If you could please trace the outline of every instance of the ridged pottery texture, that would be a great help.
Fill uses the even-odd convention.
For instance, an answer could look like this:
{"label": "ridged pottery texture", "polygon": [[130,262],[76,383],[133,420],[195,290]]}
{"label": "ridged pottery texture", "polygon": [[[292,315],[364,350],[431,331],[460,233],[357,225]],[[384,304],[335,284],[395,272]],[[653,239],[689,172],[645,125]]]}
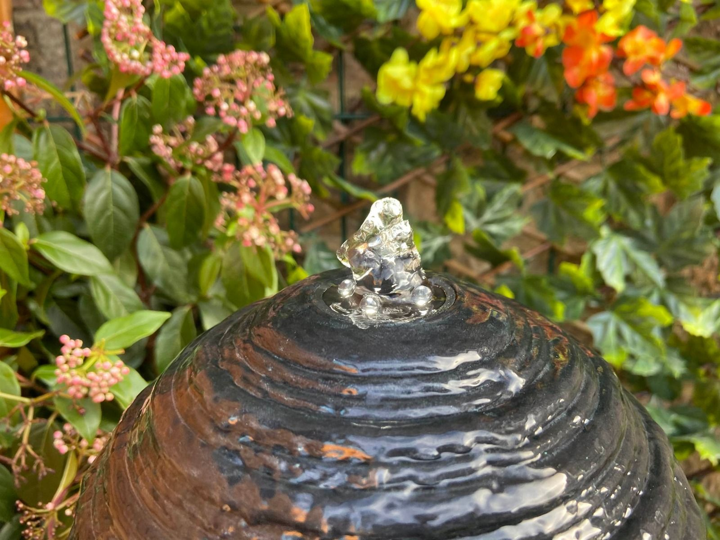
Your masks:
{"label": "ridged pottery texture", "polygon": [[125,414],[111,440],[86,477],[71,538],[76,540],[279,539],[443,539],[509,540],[532,539],[704,540],[701,515],[664,434],[632,396],[623,390],[608,363],[541,316],[509,300],[468,285],[431,275],[431,281],[451,291],[443,309],[406,323],[382,323],[363,329],[328,307],[322,294],[350,273],[335,271],[313,276],[239,312],[194,341],[151,388],[142,393]]}

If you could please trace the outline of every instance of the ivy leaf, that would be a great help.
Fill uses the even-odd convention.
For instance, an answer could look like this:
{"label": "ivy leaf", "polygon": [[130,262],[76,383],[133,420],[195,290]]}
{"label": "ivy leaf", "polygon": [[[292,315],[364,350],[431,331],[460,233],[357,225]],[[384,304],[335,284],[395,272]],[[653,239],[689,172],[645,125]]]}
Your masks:
{"label": "ivy leaf", "polygon": [[720,153],[720,115],[700,116],[690,115],[682,120],[681,124],[678,126],[677,131],[682,137],[684,149],[687,155],[693,157],[698,156],[703,157],[716,158]]}
{"label": "ivy leaf", "polygon": [[470,191],[471,187],[468,171],[459,158],[455,157],[451,160],[449,167],[446,172],[438,177],[438,183],[436,191],[436,205],[438,213],[442,216],[443,220],[450,230],[458,234],[464,234],[465,230],[465,221],[463,207],[459,201],[462,196]]}
{"label": "ivy leaf", "polygon": [[559,151],[571,158],[581,160],[587,160],[590,156],[585,149],[581,149],[574,146],[571,143],[561,140],[557,137],[532,125],[527,121],[521,121],[508,130],[516,137],[520,145],[533,155],[546,159],[552,159]]}
{"label": "ivy leaf", "polygon": [[295,116],[291,121],[294,124],[300,121],[310,121],[311,130],[318,138],[322,140],[326,138],[332,127],[332,122],[333,112],[327,91],[321,90],[313,89],[304,84],[290,85],[286,89],[287,96]]}
{"label": "ivy leaf", "polygon": [[105,350],[113,350],[126,349],[141,339],[149,336],[155,332],[171,315],[171,313],[155,311],[138,311],[129,315],[107,321],[98,330],[95,335],[95,345],[105,342],[103,346]]}
{"label": "ivy leaf", "polygon": [[310,276],[324,271],[339,268],[340,264],[334,251],[330,250],[325,242],[314,236],[303,237],[305,257],[303,267]]}
{"label": "ivy leaf", "polygon": [[423,267],[428,268],[435,268],[440,267],[447,260],[452,258],[449,246],[453,237],[446,229],[439,225],[431,222],[422,222],[413,225],[415,243],[421,255]]}
{"label": "ivy leaf", "polygon": [[33,153],[39,169],[47,180],[44,187],[48,198],[64,209],[76,209],[82,197],[85,184],[85,172],[76,145],[69,133],[63,128],[54,124],[36,129],[33,139]]}
{"label": "ivy leaf", "polygon": [[602,232],[602,237],[593,242],[590,247],[591,251],[595,254],[597,267],[606,283],[620,293],[624,291],[626,286],[625,277],[635,270],[641,274],[658,287],[663,287],[665,283],[664,275],[658,264],[649,253],[642,251],[632,239],[613,232],[605,228]]}
{"label": "ivy leaf", "polygon": [[644,227],[636,235],[644,250],[654,252],[658,259],[668,271],[677,271],[687,266],[700,264],[713,252],[712,235],[704,225],[705,210],[704,201],[700,198],[692,198],[675,205],[664,217],[654,208],[650,209],[649,215]]}
{"label": "ivy leaf", "polygon": [[98,248],[70,233],[63,231],[49,231],[38,236],[31,246],[59,269],[72,274],[89,276],[112,273],[113,269],[106,257]]}
{"label": "ivy leaf", "polygon": [[202,229],[205,219],[205,194],[202,184],[193,176],[184,176],[177,180],[170,188],[167,200],[165,205],[167,228],[170,244],[173,249],[180,249],[194,242]]}
{"label": "ivy leaf", "polygon": [[680,321],[683,327],[689,334],[700,337],[709,338],[716,334],[720,329],[720,299],[710,302],[701,302],[699,298],[695,305],[680,304]]}
{"label": "ivy leaf", "polygon": [[551,241],[562,244],[569,235],[578,236],[590,240],[599,234],[599,229],[606,216],[604,210],[605,201],[601,198],[597,197],[575,185],[556,180],[552,182],[547,197],[537,202],[532,208],[538,228],[547,235]]}
{"label": "ivy leaf", "polygon": [[121,156],[125,156],[129,155],[133,152],[142,150],[148,147],[152,128],[151,115],[151,104],[144,96],[135,95],[123,103],[119,121],[120,125],[119,130],[119,152]]}
{"label": "ivy leaf", "polygon": [[172,6],[164,15],[164,33],[184,45],[192,56],[210,57],[222,53],[228,53],[234,49],[234,24],[237,19],[237,14],[230,0],[212,0],[214,1],[191,4],[186,2],[172,2]]}
{"label": "ivy leaf", "polygon": [[[468,228],[482,230],[497,244],[501,244],[519,233],[528,220],[517,211],[522,200],[522,195],[518,185],[509,185],[502,188],[487,201],[484,197],[465,197],[463,201],[464,205],[467,209],[465,213]],[[478,193],[477,187],[475,193]]]}
{"label": "ivy leaf", "polygon": [[691,74],[691,81],[694,86],[700,89],[708,89],[713,87],[720,78],[720,41],[697,36],[689,36],[683,39],[683,49],[691,60],[700,67],[698,71],[693,70]]}
{"label": "ivy leaf", "polygon": [[279,57],[284,61],[304,63],[310,83],[318,83],[326,78],[331,68],[332,58],[331,54],[313,50],[314,40],[310,20],[310,12],[307,3],[293,6],[291,11],[286,14],[283,20],[273,8],[269,7],[267,11],[267,16],[276,28],[276,49]]}
{"label": "ivy leaf", "polygon": [[127,249],[132,240],[139,217],[139,204],[137,195],[131,183],[120,173],[111,169],[103,169],[98,171],[89,184],[85,196],[85,216],[91,238],[94,242],[110,260],[115,259]]}
{"label": "ivy leaf", "polygon": [[27,253],[24,246],[13,232],[5,228],[0,228],[0,269],[7,273],[9,277],[24,285],[30,285]]}
{"label": "ivy leaf", "polygon": [[173,311],[172,315],[162,327],[159,332],[155,344],[155,362],[158,373],[163,373],[175,357],[196,337],[197,333],[191,307],[189,306],[181,306]]}
{"label": "ivy leaf", "polygon": [[[672,324],[673,318],[664,306],[654,305],[644,297],[634,299],[624,299],[619,302],[609,311],[601,312],[589,318],[587,323],[594,337],[595,343],[609,362],[617,367],[624,367],[637,375],[648,376],[659,373],[664,369],[663,360],[666,356],[667,350],[664,340],[660,337],[659,330]],[[633,361],[625,365],[631,356]]]}
{"label": "ivy leaf", "polygon": [[519,251],[516,247],[507,250],[503,250],[496,246],[492,240],[486,233],[479,229],[475,229],[472,233],[472,237],[474,241],[473,245],[466,245],[466,250],[471,253],[476,257],[489,263],[494,267],[496,267],[508,261],[512,261],[520,270],[524,269],[524,261]]}
{"label": "ivy leaf", "polygon": [[97,307],[104,316],[109,319],[118,318],[143,309],[142,302],[134,290],[124,283],[120,278],[113,274],[107,274],[105,275],[95,276],[91,277],[90,284],[91,293]]}
{"label": "ivy leaf", "polygon": [[88,2],[85,0],[43,0],[43,7],[48,15],[57,19],[64,24],[71,22],[81,25],[85,23],[85,14]]}
{"label": "ivy leaf", "polygon": [[137,246],[139,262],[151,281],[167,295],[179,303],[190,303],[195,299],[189,287],[188,264],[188,257],[184,254],[170,248],[166,231],[156,227],[146,226],[140,233]]}
{"label": "ivy leaf", "polygon": [[701,459],[708,460],[716,468],[720,463],[720,441],[712,432],[704,435],[694,435],[685,437],[681,437],[677,439],[689,442],[693,444]]}
{"label": "ivy leaf", "polygon": [[566,312],[566,307],[562,301],[558,298],[556,290],[551,285],[547,276],[531,275],[522,275],[520,276],[503,276],[497,280],[501,283],[500,284],[510,288],[516,300],[529,308],[534,309],[559,322],[565,320]]}
{"label": "ivy leaf", "polygon": [[696,158],[686,159],[682,144],[682,137],[671,127],[658,134],[655,138],[652,145],[652,156],[655,167],[665,184],[681,199],[685,199],[702,189],[704,180],[708,177],[708,168],[712,160],[708,158]]}
{"label": "ivy leaf", "polygon": [[268,51],[275,45],[275,28],[266,16],[261,15],[256,17],[246,19],[243,23],[240,34],[242,41],[242,48],[246,50],[264,51]]}
{"label": "ivy leaf", "polygon": [[622,221],[636,229],[642,229],[647,207],[644,203],[649,196],[662,192],[665,188],[661,178],[649,169],[630,152],[619,161],[610,166],[602,175],[599,180],[601,194],[605,200],[608,213],[618,221]]}
{"label": "ivy leaf", "polygon": [[76,401],[66,398],[56,397],[54,401],[57,411],[76,429],[79,434],[91,444],[95,439],[97,432],[99,428],[102,414],[100,405],[88,398]]}

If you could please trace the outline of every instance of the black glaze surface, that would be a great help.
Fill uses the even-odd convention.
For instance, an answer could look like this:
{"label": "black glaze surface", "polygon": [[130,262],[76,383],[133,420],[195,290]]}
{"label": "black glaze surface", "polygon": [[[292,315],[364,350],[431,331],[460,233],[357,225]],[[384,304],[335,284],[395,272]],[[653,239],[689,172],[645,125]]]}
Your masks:
{"label": "black glaze surface", "polygon": [[705,538],[697,504],[662,432],[637,402],[623,390],[609,366],[546,319],[506,299],[465,284],[453,283],[458,299],[435,314],[402,324],[387,323],[362,330],[323,303],[321,294],[347,276],[343,270],[312,277],[234,315],[199,338],[185,350],[153,387],[137,398],[86,479],[72,539],[106,539],[405,539],[512,540],[531,539],[700,540]]}

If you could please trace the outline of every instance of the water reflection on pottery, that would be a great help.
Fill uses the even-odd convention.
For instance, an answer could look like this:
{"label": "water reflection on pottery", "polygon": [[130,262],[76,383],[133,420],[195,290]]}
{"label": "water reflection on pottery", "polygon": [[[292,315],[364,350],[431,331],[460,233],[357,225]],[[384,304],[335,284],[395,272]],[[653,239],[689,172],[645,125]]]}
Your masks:
{"label": "water reflection on pottery", "polygon": [[623,390],[607,364],[544,318],[504,298],[430,274],[431,281],[453,292],[443,306],[422,318],[401,323],[382,321],[363,330],[328,306],[322,295],[349,275],[345,270],[316,275],[240,312],[198,338],[128,410],[114,436],[85,481],[72,538],[77,540],[120,539],[466,539],[499,540],[542,539],[699,540],[704,537],[699,511],[664,435],[638,403]]}

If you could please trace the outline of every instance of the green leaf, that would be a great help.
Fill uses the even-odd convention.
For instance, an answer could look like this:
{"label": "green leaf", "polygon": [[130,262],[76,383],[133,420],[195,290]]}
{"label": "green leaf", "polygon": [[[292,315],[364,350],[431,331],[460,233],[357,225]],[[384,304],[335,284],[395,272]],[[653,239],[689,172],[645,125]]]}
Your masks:
{"label": "green leaf", "polygon": [[185,79],[182,75],[175,75],[167,79],[160,77],[155,81],[152,90],[151,110],[154,122],[166,126],[172,123],[178,122],[187,117],[188,112],[188,104],[193,102],[192,93]]}
{"label": "green leaf", "polygon": [[282,21],[279,15],[273,8],[269,7],[267,13],[268,17],[276,29],[276,47],[278,55],[283,61],[300,62],[305,65],[310,82],[317,83],[325,79],[329,73],[332,63],[332,55],[322,52],[313,50],[314,39],[310,21],[310,12],[307,4],[301,4],[293,7],[291,11],[287,13]]}
{"label": "green leaf", "polygon": [[[0,361],[0,392],[10,395],[17,396],[21,396],[21,389],[14,370],[6,363]],[[14,407],[18,404],[15,400],[0,398],[0,417],[5,418]],[[3,329],[0,329],[0,336],[3,331]]]}
{"label": "green leaf", "polygon": [[33,138],[33,153],[39,169],[47,180],[44,187],[48,198],[62,208],[71,209],[77,208],[82,197],[85,184],[85,172],[77,148],[70,134],[63,128],[58,125],[43,126],[37,129]]}
{"label": "green leaf", "polygon": [[542,130],[535,127],[526,121],[521,121],[513,126],[509,131],[514,134],[520,144],[529,152],[533,155],[546,159],[552,159],[559,151],[571,158],[581,160],[587,160],[590,156],[585,149],[578,148]]}
{"label": "green leaf", "polygon": [[[658,330],[673,323],[673,317],[664,307],[652,304],[647,298],[624,299],[616,304],[611,311],[602,312],[589,318],[587,323],[595,339],[595,343],[600,349],[607,360],[616,367],[624,367],[639,375],[648,376],[660,373],[665,367],[664,363],[667,353],[665,342]],[[632,362],[625,364],[632,357]]]}
{"label": "green leaf", "polygon": [[315,0],[312,4],[317,13],[321,16],[331,25],[341,29],[347,33],[355,29],[367,19],[376,19],[377,13],[373,0]]}
{"label": "green leaf", "polygon": [[720,154],[720,113],[715,115],[701,116],[690,115],[683,119],[677,131],[682,137],[685,152],[690,156],[697,156],[715,158]]}
{"label": "green leaf", "polygon": [[220,53],[226,53],[233,50],[235,35],[233,26],[238,18],[230,0],[215,0],[192,6],[187,2],[172,2],[172,7],[165,13],[164,22],[164,33],[178,42],[182,42],[192,56],[212,57]]}
{"label": "green leaf", "polygon": [[478,229],[483,231],[498,245],[520,233],[527,220],[518,210],[522,200],[522,195],[518,185],[509,185],[497,191],[487,202],[484,192],[477,190],[469,196],[463,197],[461,201],[466,208],[465,216],[467,223],[467,227],[473,230]]}
{"label": "green leaf", "polygon": [[[5,522],[10,522],[15,514],[17,497],[18,498],[14,483],[14,477],[10,471],[3,465],[0,469],[0,523]],[[0,531],[0,540],[4,534]],[[18,533],[18,539],[21,537]]]}
{"label": "green leaf", "polygon": [[304,237],[305,255],[304,268],[309,275],[316,274],[328,270],[341,267],[334,251],[330,250],[325,242],[314,236]]}
{"label": "green leaf", "polygon": [[218,279],[222,263],[222,258],[217,253],[213,252],[206,255],[203,259],[198,272],[198,283],[201,297],[207,296],[212,287]]}
{"label": "green leaf", "polygon": [[0,153],[11,154],[15,154],[14,139],[15,131],[18,125],[19,121],[17,120],[12,120],[0,130]]}
{"label": "green leaf", "polygon": [[156,202],[162,198],[165,192],[165,187],[164,182],[157,170],[156,165],[150,158],[144,157],[135,158],[131,157],[126,157],[124,161],[127,163],[134,176],[138,178],[147,188],[152,198]]}
{"label": "green leaf", "polygon": [[524,269],[524,261],[517,247],[505,250],[500,249],[486,233],[480,229],[475,229],[472,233],[472,237],[474,241],[474,245],[466,245],[466,250],[476,257],[489,263],[494,267],[511,260],[519,269]]}
{"label": "green leaf", "polygon": [[189,306],[181,306],[174,310],[169,320],[163,325],[158,334],[155,344],[155,361],[158,373],[163,373],[175,357],[196,337],[197,333],[191,307]]}
{"label": "green leaf", "polygon": [[447,171],[438,178],[438,183],[436,191],[436,205],[438,213],[442,216],[444,222],[450,230],[458,234],[464,234],[465,230],[465,222],[463,208],[459,200],[462,196],[467,194],[471,189],[470,179],[467,168],[464,166],[459,158],[454,157],[451,161]]}
{"label": "green leaf", "polygon": [[685,440],[694,444],[696,449],[701,459],[709,460],[711,464],[716,467],[720,464],[720,439],[711,433],[706,435],[697,435],[678,438],[678,440]]}
{"label": "green leaf", "polygon": [[22,533],[24,529],[24,525],[20,523],[21,514],[16,514],[13,518],[6,523],[0,529],[0,540],[22,540]]}
{"label": "green leaf", "polygon": [[20,74],[27,82],[39,88],[49,94],[70,116],[75,122],[84,136],[86,132],[86,129],[82,118],[77,110],[63,92],[52,83],[34,72],[22,71]]}
{"label": "green leaf", "polygon": [[713,87],[720,78],[720,41],[697,36],[689,36],[683,39],[683,50],[687,54],[691,61],[698,65],[700,69],[691,71],[691,81],[694,86],[700,89],[708,89]]}
{"label": "green leaf", "polygon": [[691,335],[709,338],[716,334],[720,329],[720,299],[710,302],[701,302],[699,298],[695,305],[681,304],[680,309],[680,321],[684,329]]}
{"label": "green leaf", "polygon": [[[252,258],[249,252],[242,252],[244,248],[237,243],[233,243],[228,248],[223,260],[221,271],[221,280],[226,290],[227,299],[239,308],[265,297],[268,291],[267,285],[259,280],[254,276],[260,273],[260,267]],[[255,275],[251,275],[246,265],[246,261],[253,263]]]}
{"label": "green leaf", "polygon": [[180,249],[193,243],[197,238],[202,229],[205,218],[205,193],[202,185],[195,177],[189,176],[180,177],[171,187],[165,205],[167,228],[171,248]]}
{"label": "green leaf", "polygon": [[123,103],[120,115],[119,124],[119,152],[121,156],[126,156],[135,151],[142,150],[149,146],[149,139],[152,130],[151,117],[151,105],[149,101],[142,96],[135,95]]}
{"label": "green leaf", "polygon": [[0,269],[7,273],[13,279],[24,285],[30,285],[27,253],[24,246],[16,236],[12,232],[5,228],[0,228]]}
{"label": "green leaf", "polygon": [[267,247],[262,248],[258,247],[250,247],[240,246],[241,257],[246,270],[249,276],[255,279],[271,290],[277,289],[277,273],[273,253],[271,249]]}
{"label": "green leaf", "polygon": [[708,158],[697,158],[685,159],[685,154],[682,143],[682,137],[671,127],[658,134],[655,138],[652,145],[652,156],[655,167],[665,184],[681,199],[685,199],[702,189],[704,180],[708,177],[708,168],[712,160]]}
{"label": "green leaf", "polygon": [[91,293],[97,307],[103,315],[109,319],[113,319],[124,316],[143,309],[143,303],[133,289],[129,287],[119,278],[113,274],[107,274],[105,275],[95,276],[91,277],[90,283]]}
{"label": "green leaf", "polygon": [[664,274],[657,262],[650,254],[640,249],[632,239],[612,232],[607,229],[602,231],[603,236],[591,244],[590,249],[595,254],[597,267],[606,283],[619,292],[625,291],[625,277],[634,271],[642,275],[655,285],[662,288],[665,284]]}
{"label": "green leaf", "polygon": [[247,19],[243,23],[240,33],[242,41],[241,48],[245,50],[268,51],[275,45],[275,28],[269,19],[264,14],[256,17]]}
{"label": "green leaf", "polygon": [[556,321],[561,321],[565,320],[565,312],[566,308],[563,302],[557,297],[557,292],[550,284],[547,276],[527,275],[519,276],[504,276],[500,278],[501,284],[509,287],[512,291],[516,300],[529,308],[537,310]]}
{"label": "green leaf", "polygon": [[294,168],[292,162],[282,150],[273,146],[268,142],[265,147],[264,154],[264,159],[269,162],[273,163],[281,169],[283,173],[287,174],[294,173]]}
{"label": "green leaf", "polygon": [[102,325],[95,334],[95,344],[99,344],[104,341],[104,350],[113,350],[126,349],[141,339],[152,335],[171,315],[171,313],[155,311],[138,311],[129,315],[110,320]]}
{"label": "green leaf", "polygon": [[43,330],[32,332],[17,332],[2,328],[0,328],[0,347],[17,348],[24,346],[33,339],[41,337],[45,334]]}
{"label": "green leaf", "polygon": [[258,128],[253,128],[247,133],[243,135],[241,140],[236,145],[242,163],[246,165],[254,165],[262,162],[265,152],[265,138],[262,132]]}
{"label": "green leaf", "polygon": [[112,267],[103,253],[95,246],[65,231],[51,231],[39,235],[31,246],[58,268],[66,272],[73,274],[89,276],[112,273]]}
{"label": "green leaf", "polygon": [[85,16],[88,4],[87,0],[43,0],[43,7],[48,15],[57,19],[64,24],[71,22],[81,25],[85,23]]}
{"label": "green leaf", "polygon": [[645,202],[649,196],[663,192],[665,187],[661,178],[647,167],[633,152],[628,152],[622,159],[609,167],[599,179],[600,194],[605,198],[607,211],[615,219],[626,223],[635,229],[642,229],[647,207]]}
{"label": "green leaf", "polygon": [[188,278],[188,259],[185,255],[170,248],[167,234],[164,230],[154,227],[146,226],[140,234],[137,245],[139,261],[143,269],[152,282],[171,298],[180,303],[193,303],[194,297],[190,290]]}
{"label": "green leaf", "polygon": [[383,23],[395,20],[402,19],[409,9],[413,4],[413,0],[375,0],[376,15],[378,22]]}
{"label": "green leaf", "polygon": [[354,197],[371,201],[376,201],[378,197],[371,191],[354,184],[335,174],[332,174],[327,176],[323,179],[326,185],[333,187]]}
{"label": "green leaf", "polygon": [[550,240],[557,243],[563,243],[568,236],[576,236],[586,239],[591,239],[598,236],[600,227],[606,216],[604,210],[604,200],[591,194],[576,185],[556,180],[552,182],[547,198],[538,201],[532,208],[538,228],[547,235]]}
{"label": "green leaf", "polygon": [[111,169],[103,169],[98,171],[89,184],[85,196],[85,217],[90,235],[93,241],[109,259],[114,260],[129,247],[135,232],[135,228],[139,218],[139,204],[136,192],[131,183],[120,173]]}
{"label": "green leaf", "polygon": [[100,423],[102,414],[100,405],[87,398],[76,401],[69,399],[60,397],[56,397],[54,401],[57,411],[76,429],[79,434],[91,444],[95,440]]}
{"label": "green leaf", "polygon": [[148,385],[147,381],[133,368],[129,368],[130,370],[129,374],[124,376],[123,380],[113,386],[112,390],[115,397],[115,401],[124,409],[130,406],[139,393],[143,391]]}

